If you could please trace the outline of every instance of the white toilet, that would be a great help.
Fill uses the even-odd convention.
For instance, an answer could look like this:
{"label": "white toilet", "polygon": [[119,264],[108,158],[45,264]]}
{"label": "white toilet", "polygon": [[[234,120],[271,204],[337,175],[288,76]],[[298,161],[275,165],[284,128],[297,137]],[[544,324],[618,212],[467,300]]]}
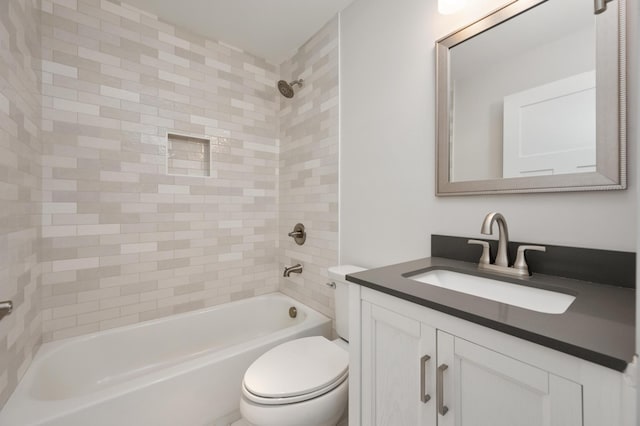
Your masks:
{"label": "white toilet", "polygon": [[336,285],[334,294],[336,314],[336,330],[339,338],[332,342],[321,336],[306,337],[286,342],[270,350],[257,359],[246,371],[243,379],[240,409],[244,421],[257,426],[335,426],[344,414],[348,401],[348,363],[349,359],[348,346],[349,331],[348,318],[348,284],[345,280],[345,275],[365,270],[356,266],[344,265],[329,268],[329,277]]}

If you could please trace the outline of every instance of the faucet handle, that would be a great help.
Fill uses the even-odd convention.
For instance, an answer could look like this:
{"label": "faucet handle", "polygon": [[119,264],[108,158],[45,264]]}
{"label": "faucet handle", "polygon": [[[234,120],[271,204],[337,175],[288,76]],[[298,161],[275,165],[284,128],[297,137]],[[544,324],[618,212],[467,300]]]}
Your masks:
{"label": "faucet handle", "polygon": [[479,240],[472,239],[468,240],[468,244],[471,244],[480,245],[483,247],[482,254],[479,260],[479,264],[490,264],[490,250],[489,243],[485,241]]}
{"label": "faucet handle", "polygon": [[546,252],[546,247],[542,246],[532,245],[520,245],[517,250],[517,256],[512,268],[525,272],[529,275],[528,265],[525,258],[525,250],[532,250],[537,251]]}

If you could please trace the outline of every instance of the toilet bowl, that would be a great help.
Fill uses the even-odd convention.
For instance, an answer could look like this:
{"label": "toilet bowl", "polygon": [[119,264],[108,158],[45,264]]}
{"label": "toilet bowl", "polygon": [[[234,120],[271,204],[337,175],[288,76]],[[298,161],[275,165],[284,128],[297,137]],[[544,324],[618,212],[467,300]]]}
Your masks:
{"label": "toilet bowl", "polygon": [[348,389],[348,351],[321,336],[315,336],[293,340],[280,345],[267,352],[252,364],[245,374],[242,386],[242,396],[240,409],[244,419],[253,425],[266,426],[335,426],[346,409]]}
{"label": "toilet bowl", "polygon": [[362,271],[364,269],[348,265],[329,268],[329,275],[335,283],[336,332],[341,337],[331,342],[322,336],[307,337],[286,342],[271,349],[258,358],[246,371],[243,379],[240,411],[245,422],[257,426],[335,426],[344,414],[348,404],[348,285],[344,278],[346,274]]}

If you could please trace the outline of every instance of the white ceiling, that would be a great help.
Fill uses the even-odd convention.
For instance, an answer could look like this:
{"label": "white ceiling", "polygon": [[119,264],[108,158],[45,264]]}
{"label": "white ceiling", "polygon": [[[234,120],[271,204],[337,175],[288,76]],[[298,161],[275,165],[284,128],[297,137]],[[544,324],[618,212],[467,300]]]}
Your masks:
{"label": "white ceiling", "polygon": [[338,12],[348,5],[353,0],[125,0],[125,2],[143,10],[150,12],[171,23],[212,39],[221,41],[244,50],[278,65],[288,58]]}

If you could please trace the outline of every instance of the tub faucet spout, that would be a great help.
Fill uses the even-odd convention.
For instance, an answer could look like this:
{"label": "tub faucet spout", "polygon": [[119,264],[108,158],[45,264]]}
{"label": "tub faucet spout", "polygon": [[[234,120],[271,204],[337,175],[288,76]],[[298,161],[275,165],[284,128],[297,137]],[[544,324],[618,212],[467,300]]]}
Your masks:
{"label": "tub faucet spout", "polygon": [[297,264],[290,267],[285,267],[283,275],[285,277],[289,277],[291,273],[296,273],[300,274],[303,270],[303,266],[301,264]]}

